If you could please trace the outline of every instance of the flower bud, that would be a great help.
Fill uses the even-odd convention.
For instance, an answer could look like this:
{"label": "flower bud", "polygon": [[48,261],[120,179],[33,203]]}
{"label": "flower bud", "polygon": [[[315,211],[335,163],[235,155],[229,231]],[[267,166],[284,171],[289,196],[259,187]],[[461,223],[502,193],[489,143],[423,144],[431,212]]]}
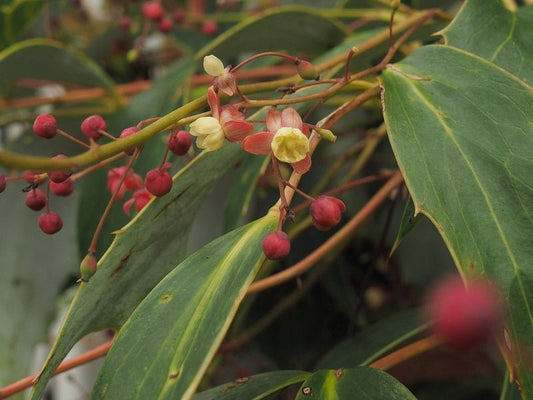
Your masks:
{"label": "flower bud", "polygon": [[301,78],[307,80],[317,80],[321,77],[320,76],[318,72],[314,66],[310,62],[303,60],[298,60],[297,65],[296,63],[298,73]]}
{"label": "flower bud", "polygon": [[225,68],[223,62],[217,57],[213,55],[209,55],[204,57],[203,63],[203,67],[207,74],[208,74],[215,77],[223,75],[225,72]]}
{"label": "flower bud", "polygon": [[337,136],[333,134],[333,133],[331,130],[322,128],[317,128],[316,131],[322,138],[330,142],[335,142],[337,138]]}
{"label": "flower bud", "polygon": [[92,254],[87,254],[80,264],[80,275],[81,275],[79,280],[82,282],[87,282],[95,273],[97,269],[97,262],[96,257]]}

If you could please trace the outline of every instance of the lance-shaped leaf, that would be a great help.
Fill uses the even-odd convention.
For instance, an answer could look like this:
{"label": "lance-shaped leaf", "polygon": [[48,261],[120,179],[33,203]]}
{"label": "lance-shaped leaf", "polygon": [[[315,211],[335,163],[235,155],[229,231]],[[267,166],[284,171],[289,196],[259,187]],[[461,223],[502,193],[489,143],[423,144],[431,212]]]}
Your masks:
{"label": "lance-shaped leaf", "polygon": [[224,336],[249,285],[255,276],[263,258],[261,243],[264,236],[275,229],[277,217],[275,212],[263,218],[231,232],[206,245],[181,263],[156,286],[138,307],[121,329],[110,352],[107,356],[93,390],[91,399],[188,399],[192,397],[201,378]]}
{"label": "lance-shaped leaf", "polygon": [[[385,120],[387,124],[392,146],[418,212],[425,213],[440,231],[460,271],[464,274],[472,272],[485,275],[499,286],[509,306],[509,325],[513,338],[513,361],[517,368],[524,398],[533,397],[533,381],[526,355],[533,347],[533,301],[531,296],[533,285],[533,247],[530,242],[533,224],[533,179],[530,172],[533,167],[533,89],[522,77],[533,57],[522,40],[515,39],[514,32],[529,32],[529,38],[533,37],[533,14],[529,12],[518,16],[501,8],[502,13],[513,20],[512,24],[498,24],[506,33],[496,42],[488,40],[483,47],[493,47],[492,57],[484,58],[458,47],[446,46],[427,46],[386,70],[382,76]],[[458,19],[483,26],[486,19],[480,17],[480,8],[487,6],[494,7],[495,1],[475,1],[466,3]],[[526,61],[512,69],[498,63],[497,52],[512,46]],[[454,23],[446,35],[455,37],[450,42],[457,46],[462,44],[453,34],[463,26]],[[470,28],[464,27],[465,37]],[[523,20],[527,16],[528,25]]]}
{"label": "lance-shaped leaf", "polygon": [[265,51],[281,50],[316,54],[337,44],[345,37],[346,31],[340,22],[332,18],[326,18],[319,12],[310,8],[290,6],[277,8],[246,19],[242,22],[229,29],[212,41],[198,53],[200,57],[213,53],[222,59],[237,56],[235,55],[250,52],[257,53]]}
{"label": "lance-shaped leaf", "polygon": [[415,396],[402,384],[385,372],[375,369],[367,367],[359,367],[351,369],[320,370],[311,375],[301,386],[295,400],[322,399],[326,400],[343,399],[361,399],[384,400],[416,400]]}
{"label": "lance-shaped leaf", "polygon": [[283,370],[259,374],[248,377],[237,379],[236,381],[219,386],[195,395],[193,400],[258,400],[266,398],[267,396],[293,384],[303,382],[310,374],[309,372],[288,370]]}
{"label": "lance-shaped leaf", "polygon": [[70,83],[90,87],[102,87],[112,95],[117,104],[119,103],[118,95],[112,80],[96,63],[81,53],[68,48],[59,42],[43,39],[30,39],[13,45],[0,52],[0,97],[7,98],[13,95],[16,83],[23,78],[30,78],[53,82]]}
{"label": "lance-shaped leaf", "polygon": [[9,1],[1,0],[0,5],[0,48],[3,48],[15,42],[23,31],[35,20],[45,3],[40,0],[27,0]]}
{"label": "lance-shaped leaf", "polygon": [[33,398],[38,399],[51,375],[74,344],[85,335],[91,332],[109,328],[119,328],[150,290],[185,257],[189,229],[196,213],[206,195],[210,192],[213,186],[238,159],[241,152],[240,146],[228,144],[218,151],[199,155],[175,176],[172,190],[166,195],[153,201],[127,225],[118,232],[111,246],[99,261],[98,270],[88,283],[81,285],[64,321],[60,332],[33,393]]}

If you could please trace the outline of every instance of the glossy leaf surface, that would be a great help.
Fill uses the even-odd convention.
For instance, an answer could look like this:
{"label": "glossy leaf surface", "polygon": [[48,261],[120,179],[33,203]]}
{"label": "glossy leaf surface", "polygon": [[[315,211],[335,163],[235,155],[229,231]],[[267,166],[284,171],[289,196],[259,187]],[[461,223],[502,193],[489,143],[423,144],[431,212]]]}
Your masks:
{"label": "glossy leaf surface", "polygon": [[156,199],[151,203],[127,225],[116,233],[113,243],[99,261],[98,271],[87,284],[82,284],[69,311],[40,381],[35,390],[34,398],[38,398],[52,372],[76,342],[87,333],[113,327],[119,328],[150,290],[185,257],[189,228],[202,201],[213,186],[233,164],[230,160],[236,161],[241,150],[236,145],[226,145],[218,152],[202,154],[190,163],[175,176],[172,191],[165,196]]}
{"label": "glossy leaf surface", "polygon": [[199,393],[194,396],[193,400],[258,400],[266,398],[269,395],[290,385],[304,381],[310,374],[309,372],[288,370],[286,371],[276,371],[254,375],[249,377],[239,379],[233,382],[222,385],[203,392]]}
{"label": "glossy leaf surface", "polygon": [[231,232],[217,239],[190,256],[161,281],[142,302],[122,328],[110,352],[107,356],[92,393],[91,399],[186,399],[191,398],[210,360],[214,355],[249,285],[255,276],[263,257],[260,243],[265,235],[274,230],[277,219],[275,215],[268,215],[263,218]]}
{"label": "glossy leaf surface", "polygon": [[[449,46],[427,46],[415,52],[405,60],[391,67],[382,75],[385,118],[394,151],[417,210],[427,215],[439,229],[462,275],[479,273],[494,281],[500,288],[508,303],[510,328],[515,341],[515,356],[524,397],[533,396],[533,379],[517,353],[533,347],[533,304],[531,293],[533,278],[531,235],[533,223],[533,180],[529,172],[533,166],[533,131],[531,121],[533,113],[533,90],[526,80],[533,57],[526,47],[533,36],[533,20],[530,8],[513,15],[495,2],[474,0],[466,3],[456,21],[444,33]],[[473,24],[482,30],[487,16],[482,14],[485,7],[492,16],[499,9],[497,34],[480,46],[468,38]],[[501,61],[498,54],[510,48],[524,60],[508,65]]]}
{"label": "glossy leaf surface", "polygon": [[[21,79],[30,77],[36,79],[53,82],[70,83],[91,87],[103,87],[118,100],[116,96],[114,83],[96,63],[79,52],[69,49],[61,43],[44,39],[30,39],[11,46],[0,53],[0,97],[5,98],[12,96],[15,84]],[[40,68],[34,68],[37,64]],[[53,62],[46,61],[53,60]]]}
{"label": "glossy leaf surface", "polygon": [[384,400],[412,400],[416,399],[412,393],[403,385],[385,372],[367,367],[358,367],[353,369],[320,370],[311,375],[302,385],[295,400],[306,400],[313,398],[324,400],[338,400],[361,399]]}

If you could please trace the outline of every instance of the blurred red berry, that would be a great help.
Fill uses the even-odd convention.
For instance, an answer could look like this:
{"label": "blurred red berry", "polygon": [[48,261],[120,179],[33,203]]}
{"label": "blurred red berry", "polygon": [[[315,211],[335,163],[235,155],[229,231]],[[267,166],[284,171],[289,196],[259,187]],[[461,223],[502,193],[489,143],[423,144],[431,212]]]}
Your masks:
{"label": "blurred red berry", "polygon": [[34,121],[33,128],[34,131],[38,136],[49,139],[55,136],[57,132],[57,122],[55,118],[51,115],[47,114],[39,114]]}
{"label": "blurred red berry", "polygon": [[167,33],[171,31],[172,30],[172,26],[173,24],[171,19],[166,18],[162,18],[158,23],[158,30],[163,33]]}
{"label": "blurred red berry", "polygon": [[168,137],[167,143],[170,150],[174,154],[179,156],[183,155],[187,153],[192,143],[192,136],[188,132],[183,130],[178,130],[180,131],[175,131],[171,133]]}
{"label": "blurred red berry", "polygon": [[46,197],[43,191],[37,188],[31,190],[26,194],[25,201],[26,206],[34,211],[38,211],[44,208],[46,204]]}
{"label": "blurred red berry", "polygon": [[441,282],[431,290],[428,297],[426,311],[428,320],[433,323],[434,332],[445,339],[454,347],[461,349],[467,349],[485,343],[497,330],[502,325],[504,316],[503,309],[499,296],[495,289],[488,284],[480,281],[470,283],[467,288],[459,278],[453,278]]}
{"label": "blurred red berry", "polygon": [[205,21],[202,26],[202,31],[205,35],[209,36],[213,36],[217,34],[218,30],[218,24],[214,21]]}
{"label": "blurred red berry", "polygon": [[310,212],[314,226],[318,229],[324,231],[328,230],[340,222],[342,214],[346,209],[344,203],[340,200],[334,197],[322,195],[310,204]]}
{"label": "blurred red berry", "polygon": [[[139,131],[139,128],[135,126],[131,126],[133,127],[126,128],[123,130],[119,136],[119,138],[124,138],[132,135]],[[134,152],[135,150],[135,146],[124,151],[127,155],[132,155]]]}
{"label": "blurred red berry", "polygon": [[147,190],[154,195],[159,197],[165,195],[171,190],[172,186],[172,179],[171,175],[167,172],[168,166],[165,166],[161,168],[156,168],[151,170],[146,174],[145,181],[145,185]]}
{"label": "blurred red berry", "polygon": [[142,13],[145,18],[151,21],[159,21],[164,15],[164,9],[162,5],[157,1],[145,1],[142,5]]}
{"label": "blurred red berry", "polygon": [[63,223],[61,217],[56,212],[52,211],[48,211],[40,215],[38,219],[38,224],[40,228],[44,233],[49,234],[53,234],[57,232],[62,229]]}
{"label": "blurred red berry", "polygon": [[6,181],[5,177],[1,172],[0,174],[0,193],[1,193],[5,190],[6,186]]}
{"label": "blurred red berry", "polygon": [[[71,172],[55,171],[51,172],[46,173],[48,176],[50,181],[58,183],[62,182],[69,178],[71,176]],[[66,159],[67,157],[66,155],[60,154],[53,157],[51,158],[54,159]]]}
{"label": "blurred red berry", "polygon": [[56,182],[50,181],[50,188],[51,190],[55,195],[64,197],[68,196],[73,192],[74,188],[74,184],[72,180],[72,179],[69,178],[65,180],[65,181],[57,183]]}
{"label": "blurred red berry", "polygon": [[173,18],[176,24],[181,24],[185,19],[185,11],[182,9],[177,8],[173,13]]}
{"label": "blurred red berry", "polygon": [[262,248],[265,255],[268,259],[273,260],[279,260],[285,258],[289,254],[290,250],[290,241],[286,233],[282,231],[278,231],[267,234],[264,238],[262,244]]}
{"label": "blurred red berry", "polygon": [[81,125],[81,129],[84,135],[94,140],[98,140],[102,135],[98,130],[107,131],[107,126],[103,118],[99,115],[92,115],[86,118],[85,118]]}
{"label": "blurred red berry", "polygon": [[120,19],[119,24],[120,28],[125,31],[128,31],[130,28],[132,24],[132,20],[131,17],[127,16],[124,16]]}

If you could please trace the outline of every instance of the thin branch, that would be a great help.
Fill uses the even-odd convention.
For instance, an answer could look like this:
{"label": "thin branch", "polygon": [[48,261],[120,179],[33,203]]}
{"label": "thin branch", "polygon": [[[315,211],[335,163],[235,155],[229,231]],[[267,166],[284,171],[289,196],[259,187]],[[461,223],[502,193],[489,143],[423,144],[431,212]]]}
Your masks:
{"label": "thin branch", "polygon": [[283,271],[251,284],[247,292],[249,294],[262,291],[290,280],[302,274],[330,253],[334,248],[340,245],[358,229],[365,220],[375,212],[388,197],[391,192],[399,185],[403,182],[403,178],[399,170],[386,183],[349,222],[320,246],[312,253],[291,267]]}
{"label": "thin branch", "polygon": [[[56,375],[84,364],[106,355],[112,344],[112,340],[107,342],[67,361],[62,362],[54,373]],[[34,374],[26,377],[5,387],[0,389],[0,399],[5,399],[32,386],[38,375]]]}

